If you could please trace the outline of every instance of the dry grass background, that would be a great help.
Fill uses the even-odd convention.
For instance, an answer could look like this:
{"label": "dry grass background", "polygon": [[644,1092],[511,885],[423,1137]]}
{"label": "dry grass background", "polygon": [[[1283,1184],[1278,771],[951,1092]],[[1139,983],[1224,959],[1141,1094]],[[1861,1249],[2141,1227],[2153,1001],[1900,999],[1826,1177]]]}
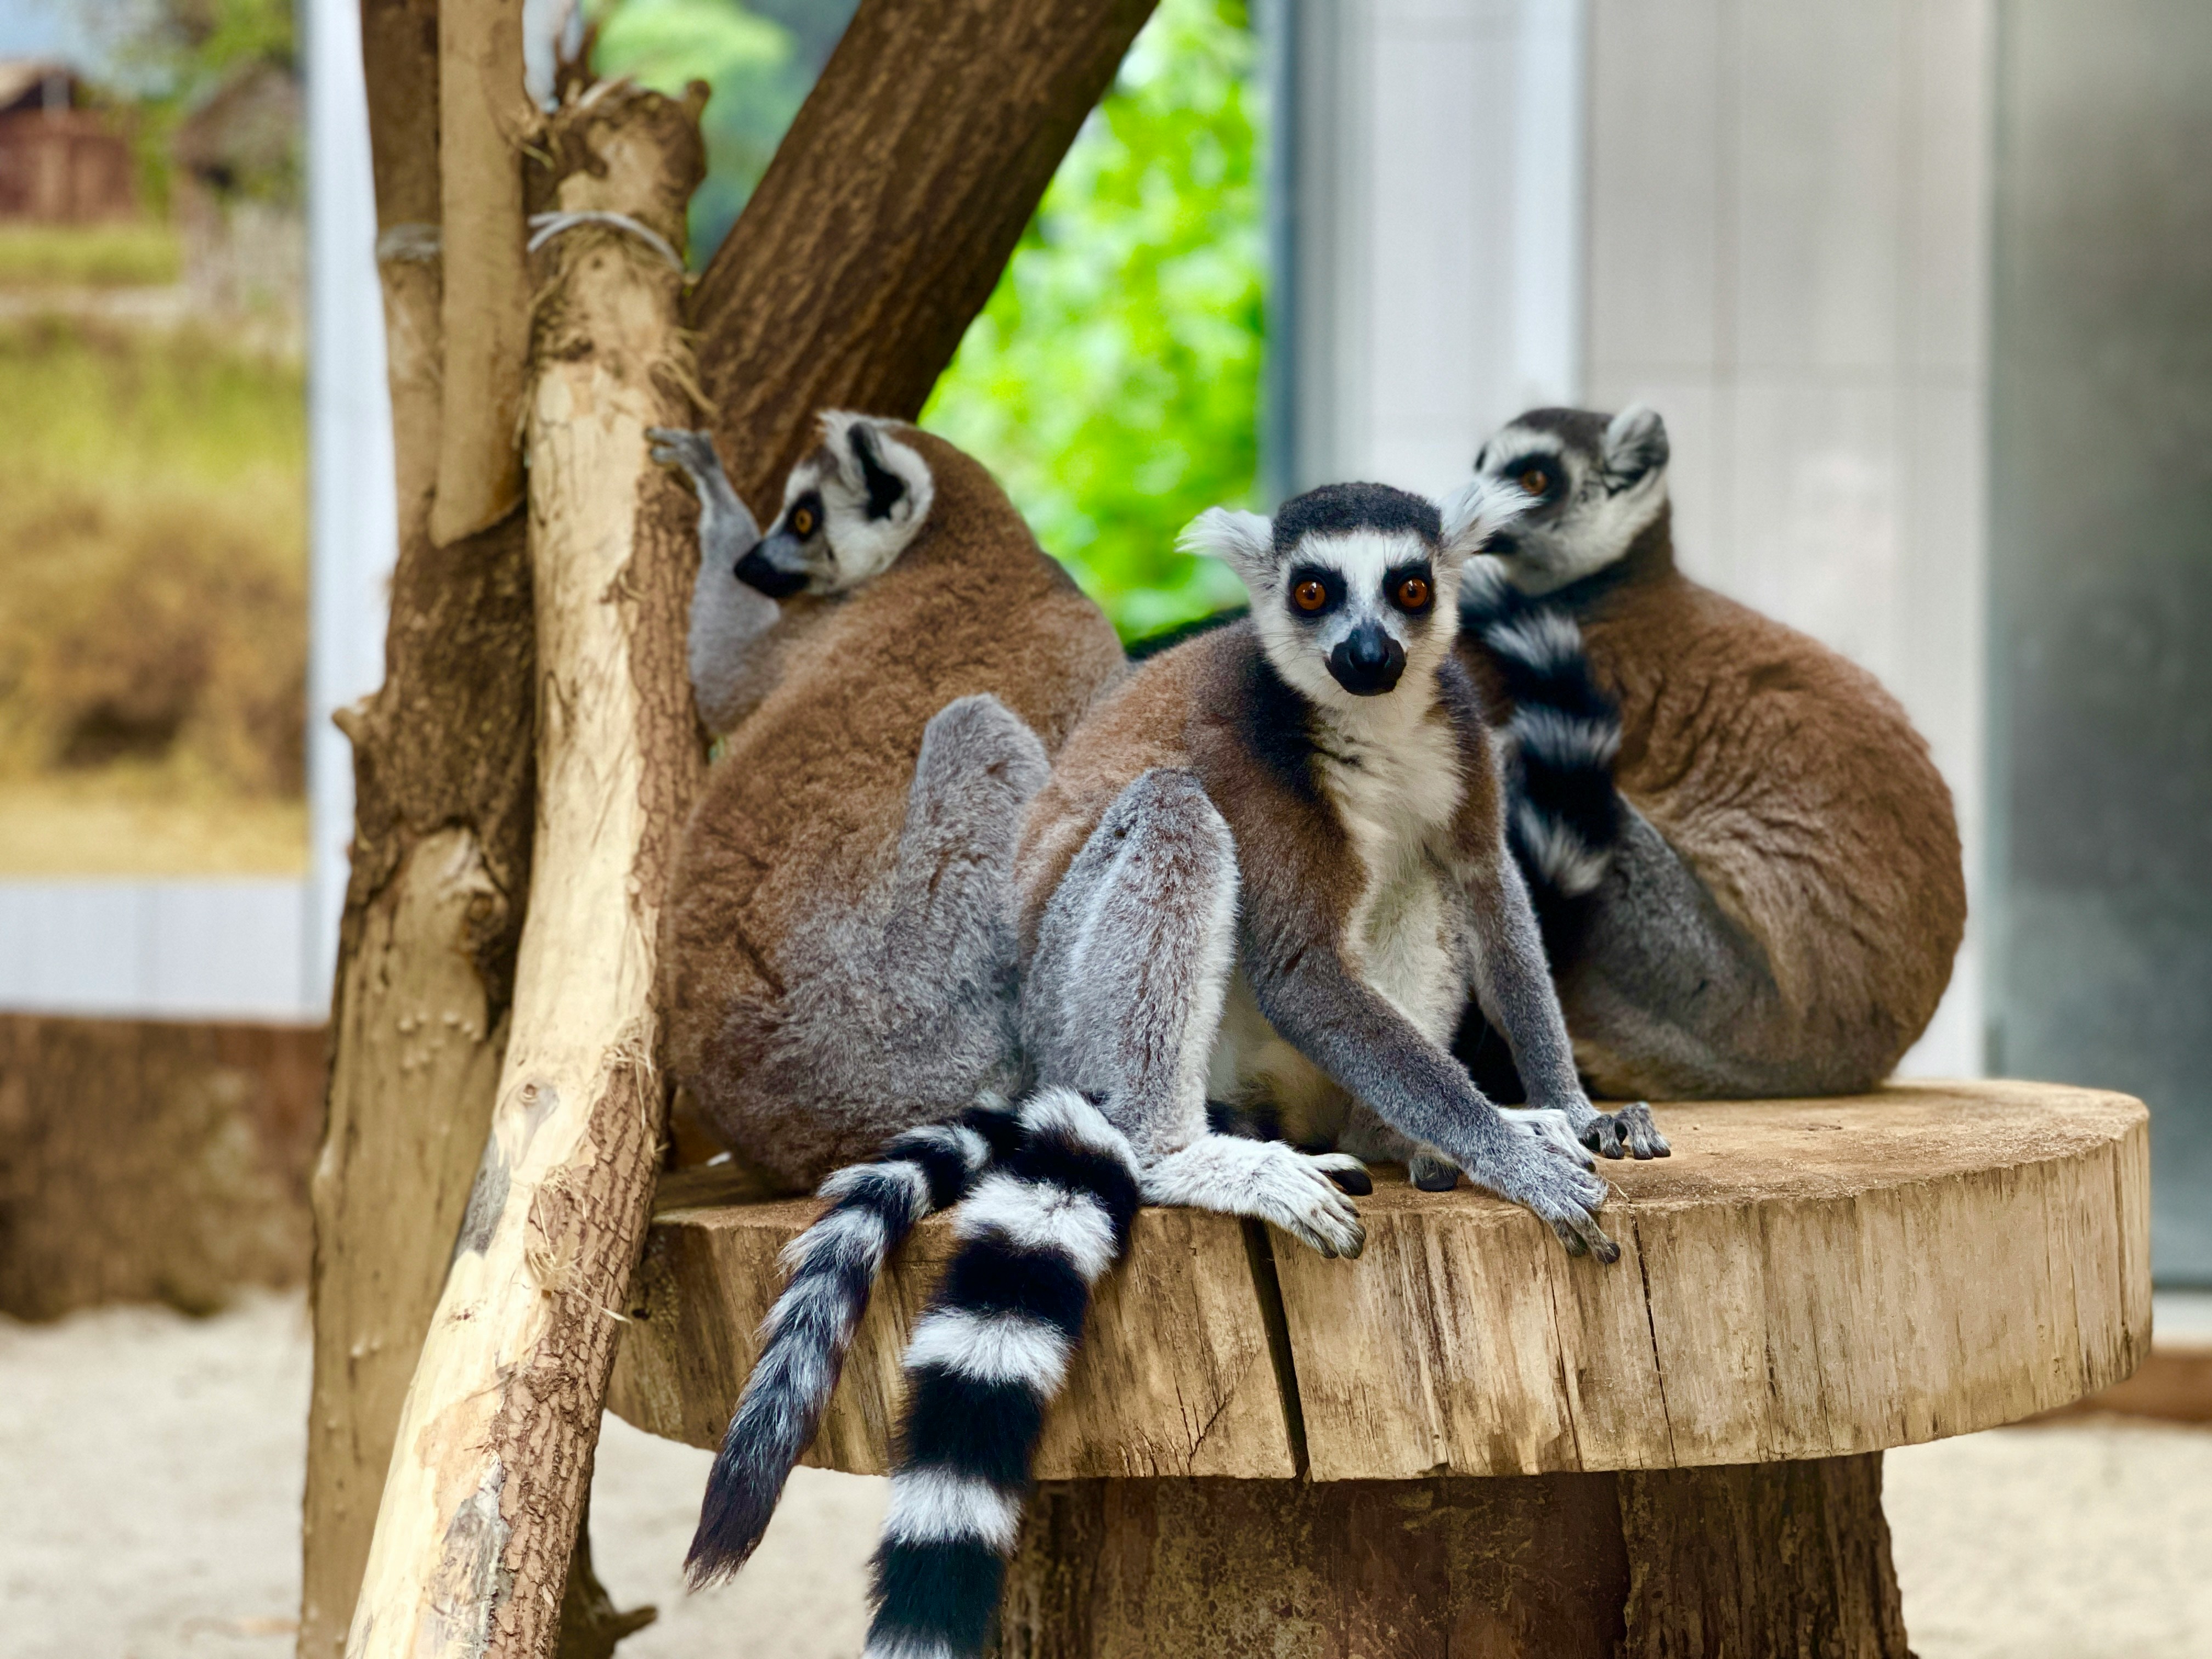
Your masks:
{"label": "dry grass background", "polygon": [[0,323],[0,442],[10,459],[0,503],[0,872],[190,872],[297,869],[304,860],[302,768],[306,638],[306,443],[303,372],[296,362],[242,347],[208,326],[140,330],[58,313]]}

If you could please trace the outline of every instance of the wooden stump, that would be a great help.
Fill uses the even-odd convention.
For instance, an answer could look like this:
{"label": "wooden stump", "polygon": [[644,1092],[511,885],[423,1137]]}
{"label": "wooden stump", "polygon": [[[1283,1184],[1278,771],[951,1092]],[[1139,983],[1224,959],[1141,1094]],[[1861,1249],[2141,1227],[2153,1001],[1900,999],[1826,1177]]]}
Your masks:
{"label": "wooden stump", "polygon": [[1863,1456],[1661,1473],[1346,1481],[1099,1480],[1047,1483],[1034,1501],[1002,1607],[998,1659],[1144,1659],[1196,1653],[1232,1659],[1662,1659],[1741,1655],[1749,1659],[1908,1659],[1880,1494],[1880,1457]]}
{"label": "wooden stump", "polygon": [[[1008,1583],[1000,1659],[1123,1659],[1196,1654],[1294,1659],[1540,1656],[1547,1659],[1905,1659],[1905,1638],[1880,1500],[1880,1450],[2019,1419],[2112,1384],[2148,1350],[2148,1114],[2131,1099],[2076,1088],[1995,1083],[1897,1085],[1853,1099],[1661,1106],[1673,1159],[1608,1167],[1619,1265],[1570,1260],[1528,1213],[1473,1191],[1425,1194],[1385,1174],[1362,1206],[1370,1237],[1358,1261],[1327,1261],[1250,1224],[1177,1210],[1140,1212],[1128,1262],[1104,1284],[1038,1455],[1042,1486]],[[757,1353],[758,1322],[781,1282],[775,1257],[818,1206],[718,1202],[716,1170],[670,1178],[629,1303],[609,1404],[641,1428],[713,1446]],[[947,1217],[924,1223],[879,1288],[828,1411],[811,1461],[855,1473],[885,1470],[904,1342],[952,1245]]]}

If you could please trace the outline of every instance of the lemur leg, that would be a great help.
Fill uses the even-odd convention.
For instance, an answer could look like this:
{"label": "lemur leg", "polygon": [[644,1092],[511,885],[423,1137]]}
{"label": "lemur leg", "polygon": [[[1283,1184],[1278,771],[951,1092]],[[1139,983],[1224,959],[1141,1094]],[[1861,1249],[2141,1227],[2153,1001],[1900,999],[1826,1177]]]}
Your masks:
{"label": "lemur leg", "polygon": [[887,957],[961,982],[1003,981],[1010,992],[1012,949],[1009,902],[1012,869],[1023,810],[1050,776],[1050,759],[1033,731],[994,696],[984,694],[958,698],[937,713],[926,727],[897,848],[886,937]]}
{"label": "lemur leg", "polygon": [[1097,1097],[1140,1158],[1146,1201],[1215,1210],[1268,1220],[1328,1255],[1358,1254],[1364,1239],[1355,1210],[1330,1177],[1358,1170],[1358,1161],[1338,1154],[1311,1158],[1280,1143],[1211,1133],[1205,1091],[1207,1066],[1235,957],[1238,880],[1233,838],[1193,773],[1164,769],[1147,772],[1124,789],[1072,865],[1049,903],[1023,987],[1023,1030],[1039,1083],[1072,1086]]}
{"label": "lemur leg", "polygon": [[1475,946],[1472,977],[1475,996],[1486,1018],[1506,1039],[1527,1092],[1527,1108],[1500,1108],[1501,1114],[1553,1145],[1572,1144],[1615,1159],[1630,1153],[1638,1159],[1669,1156],[1670,1150],[1652,1121],[1648,1105],[1639,1102],[1611,1115],[1597,1112],[1582,1088],[1561,1006],[1552,981],[1528,890],[1513,859],[1501,858],[1495,883],[1469,894]]}
{"label": "lemur leg", "polygon": [[1580,1029],[1606,1034],[1606,1048],[1638,1057],[1637,1070],[1685,1096],[1747,1097],[1830,1093],[1864,1085],[1868,1067],[1858,1054],[1808,1052],[1802,1027],[1787,1015],[1764,952],[1753,937],[1723,912],[1704,883],[1642,814],[1626,802],[1609,870],[1595,890],[1572,904],[1557,924],[1573,932],[1559,988]]}

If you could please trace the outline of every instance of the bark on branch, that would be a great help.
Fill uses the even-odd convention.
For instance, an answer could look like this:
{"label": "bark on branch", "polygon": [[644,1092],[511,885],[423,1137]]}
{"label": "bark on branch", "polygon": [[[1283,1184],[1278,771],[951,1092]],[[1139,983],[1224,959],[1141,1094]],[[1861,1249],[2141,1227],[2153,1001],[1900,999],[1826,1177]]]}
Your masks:
{"label": "bark on branch", "polygon": [[744,213],[705,273],[691,308],[704,388],[718,410],[714,427],[734,484],[757,509],[770,504],[791,465],[812,441],[815,411],[841,407],[908,418],[916,414],[990,293],[1066,150],[1153,7],[1155,0],[865,0]]}
{"label": "bark on branch", "polygon": [[[619,1310],[643,1235],[657,1164],[665,1097],[653,1066],[655,951],[666,853],[701,767],[681,649],[691,560],[665,509],[675,488],[647,462],[645,428],[689,417],[677,307],[681,276],[634,237],[590,223],[556,239],[541,256],[528,414],[530,549],[537,619],[539,809],[509,1037],[489,1141],[404,1409],[347,1650],[356,1659],[550,1656],[560,1632],[561,1596],[592,1465]],[[694,106],[603,84],[553,117],[546,143],[561,170],[557,207],[623,214],[680,243],[684,205],[703,168]]]}

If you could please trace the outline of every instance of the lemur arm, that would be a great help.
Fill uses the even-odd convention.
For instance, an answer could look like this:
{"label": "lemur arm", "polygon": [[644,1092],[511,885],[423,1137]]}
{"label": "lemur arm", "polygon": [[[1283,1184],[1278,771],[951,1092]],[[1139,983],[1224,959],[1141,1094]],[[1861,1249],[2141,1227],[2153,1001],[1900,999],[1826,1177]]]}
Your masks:
{"label": "lemur arm", "polygon": [[1551,1224],[1572,1253],[1590,1249],[1608,1261],[1619,1252],[1600,1228],[1595,1213],[1605,1194],[1603,1182],[1507,1121],[1449,1054],[1348,969],[1332,939],[1283,936],[1287,930],[1262,930],[1246,920],[1241,957],[1259,1006],[1275,1030],[1344,1089],[1365,1103],[1407,1139],[1439,1149],[1480,1186],[1529,1209]]}
{"label": "lemur arm", "polygon": [[1559,997],[1553,986],[1528,888],[1514,860],[1501,849],[1495,878],[1470,884],[1468,903],[1474,942],[1470,982],[1485,1018],[1505,1039],[1531,1107],[1562,1111],[1576,1136],[1587,1146],[1611,1158],[1630,1154],[1639,1160],[1671,1154],[1644,1102],[1634,1103],[1610,1114],[1596,1111],[1584,1092]]}
{"label": "lemur arm", "polygon": [[736,563],[761,539],[757,523],[727,478],[708,434],[673,428],[653,428],[648,433],[653,460],[681,469],[700,499],[699,535],[701,556],[689,618],[688,667],[702,720],[713,733],[727,733],[752,711],[780,678],[780,663],[789,640],[775,633],[785,607],[735,576]]}

